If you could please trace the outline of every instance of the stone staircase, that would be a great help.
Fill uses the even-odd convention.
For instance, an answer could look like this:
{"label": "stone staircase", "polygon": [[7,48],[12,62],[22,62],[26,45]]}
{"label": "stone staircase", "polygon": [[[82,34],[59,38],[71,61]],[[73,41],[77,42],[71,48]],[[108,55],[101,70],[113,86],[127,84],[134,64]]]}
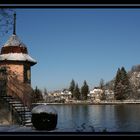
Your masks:
{"label": "stone staircase", "polygon": [[31,108],[32,104],[31,99],[32,101],[32,96],[33,90],[30,84],[22,82],[18,79],[16,73],[15,73],[8,68],[9,67],[3,67],[5,68],[0,68],[0,99],[1,99],[8,104],[10,111],[12,111],[12,113],[16,113],[14,115],[18,116],[16,117],[19,123],[25,126],[32,126],[31,119],[32,114],[31,113]]}
{"label": "stone staircase", "polygon": [[6,102],[8,103],[10,111],[12,111],[12,112],[17,114],[18,118],[18,122],[19,121],[21,125],[32,127],[31,116],[32,116],[31,111],[31,110],[20,101],[20,99],[13,97],[9,95],[10,96],[5,95],[7,96],[1,96],[1,100],[2,99]]}

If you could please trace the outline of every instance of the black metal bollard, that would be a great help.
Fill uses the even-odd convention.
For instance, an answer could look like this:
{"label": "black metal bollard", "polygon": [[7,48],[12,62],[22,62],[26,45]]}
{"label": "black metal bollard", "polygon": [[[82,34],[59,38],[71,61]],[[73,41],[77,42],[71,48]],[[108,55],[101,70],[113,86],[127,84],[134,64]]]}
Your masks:
{"label": "black metal bollard", "polygon": [[49,130],[47,131],[54,130],[56,128],[57,122],[57,114],[55,110],[55,109],[52,108],[52,107],[45,105],[39,105],[37,106],[32,109],[32,116],[31,120],[34,127],[38,130]]}

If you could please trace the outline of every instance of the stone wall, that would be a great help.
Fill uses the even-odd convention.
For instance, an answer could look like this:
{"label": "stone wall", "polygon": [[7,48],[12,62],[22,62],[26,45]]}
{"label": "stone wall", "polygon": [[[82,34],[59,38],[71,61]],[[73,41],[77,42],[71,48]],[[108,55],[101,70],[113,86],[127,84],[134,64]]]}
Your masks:
{"label": "stone wall", "polygon": [[18,64],[1,64],[0,67],[4,66],[8,67],[8,68],[10,71],[15,73],[17,77],[18,80],[22,82],[24,82],[24,74],[23,70],[24,72],[23,65],[24,64],[20,64],[16,63]]}
{"label": "stone wall", "polygon": [[4,101],[0,100],[0,125],[8,125],[12,124],[13,120],[12,122],[12,113],[9,109],[8,104],[7,105]]}
{"label": "stone wall", "polygon": [[[6,68],[5,72],[0,72],[0,82],[1,80],[0,89],[0,95],[9,95],[13,97],[18,98],[24,105],[29,107],[30,108],[32,102],[33,94],[33,90],[30,84],[31,83],[25,83],[20,79],[19,81],[19,78],[17,74],[16,70],[20,70],[18,72],[23,70],[23,67],[20,67],[20,65],[16,67],[16,65],[13,66],[14,65],[10,64],[12,66],[5,67]],[[4,81],[3,79],[5,79],[5,83]],[[7,74],[4,74],[5,73]]]}

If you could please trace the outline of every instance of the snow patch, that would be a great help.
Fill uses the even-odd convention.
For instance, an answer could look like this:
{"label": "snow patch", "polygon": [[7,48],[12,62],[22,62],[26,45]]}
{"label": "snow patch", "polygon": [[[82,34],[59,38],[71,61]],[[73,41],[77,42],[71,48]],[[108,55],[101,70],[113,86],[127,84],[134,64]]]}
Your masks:
{"label": "snow patch", "polygon": [[35,60],[27,54],[19,53],[10,53],[8,54],[4,54],[0,55],[0,60],[8,60],[21,61],[27,61],[31,62],[36,63],[36,60]]}
{"label": "snow patch", "polygon": [[39,105],[35,107],[34,107],[31,112],[34,113],[38,113],[38,114],[43,112],[46,113],[53,114],[57,114],[56,110],[52,107],[45,105]]}
{"label": "snow patch", "polygon": [[4,45],[4,47],[11,46],[15,46],[26,47],[26,45],[20,40],[18,36],[13,34]]}

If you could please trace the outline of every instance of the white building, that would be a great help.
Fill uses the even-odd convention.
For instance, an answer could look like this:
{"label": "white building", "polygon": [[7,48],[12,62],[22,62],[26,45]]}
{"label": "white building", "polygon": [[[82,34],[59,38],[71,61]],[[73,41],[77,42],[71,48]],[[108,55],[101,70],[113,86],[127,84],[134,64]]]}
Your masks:
{"label": "white building", "polygon": [[90,91],[88,95],[89,99],[96,100],[100,100],[103,93],[103,90],[99,88],[94,88],[94,89]]}
{"label": "white building", "polygon": [[113,100],[114,98],[114,91],[112,90],[105,90],[106,101],[107,100]]}
{"label": "white building", "polygon": [[71,100],[72,94],[71,92],[67,90],[63,90],[62,92],[61,90],[61,99],[65,99],[65,101],[68,101],[70,98]]}

